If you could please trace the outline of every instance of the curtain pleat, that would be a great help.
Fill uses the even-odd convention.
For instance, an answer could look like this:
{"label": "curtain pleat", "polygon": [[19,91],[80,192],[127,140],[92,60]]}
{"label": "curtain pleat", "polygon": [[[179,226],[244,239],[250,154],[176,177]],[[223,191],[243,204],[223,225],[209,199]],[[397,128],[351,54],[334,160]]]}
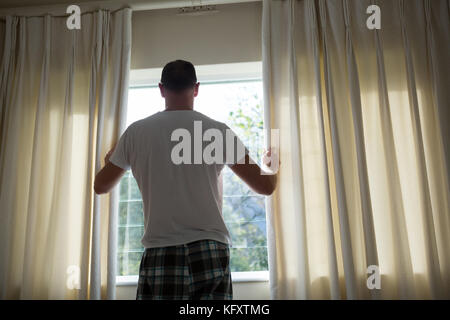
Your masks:
{"label": "curtain pleat", "polygon": [[323,32],[322,43],[324,59],[324,71],[326,82],[325,88],[329,113],[329,122],[331,126],[331,141],[333,153],[333,157],[336,183],[337,200],[339,211],[339,220],[341,231],[342,249],[346,287],[347,289],[346,294],[348,299],[354,299],[357,295],[355,272],[353,260],[354,260],[350,236],[350,224],[348,214],[349,209],[346,199],[346,190],[344,182],[344,175],[342,163],[341,148],[337,123],[336,104],[334,93],[334,81],[331,75],[332,71],[330,67],[331,63],[327,41],[328,35],[326,1],[320,0],[319,6],[322,30]]}
{"label": "curtain pleat", "polygon": [[340,299],[341,297],[339,286],[339,275],[336,251],[336,243],[333,225],[333,220],[330,179],[327,166],[329,155],[326,146],[326,139],[324,115],[324,107],[322,97],[320,55],[319,45],[320,41],[318,26],[316,18],[316,7],[314,1],[306,3],[308,16],[311,18],[312,28],[311,42],[312,50],[312,57],[314,61],[314,66],[313,73],[315,74],[316,86],[318,124],[320,139],[320,147],[323,151],[323,158],[322,158],[324,177],[324,188],[326,211],[327,238],[328,244],[328,254],[330,258],[330,264],[329,268],[330,278],[330,283],[331,299]]}
{"label": "curtain pleat", "polygon": [[[39,184],[43,182],[42,172],[38,169],[42,167],[43,153],[48,153],[48,135],[45,127],[48,123],[48,113],[45,111],[48,91],[49,61],[49,20],[45,16],[43,34],[44,42],[38,92],[37,100],[31,156],[31,162],[27,212],[26,219],[26,227],[25,231],[27,235],[24,248],[25,252],[24,257],[24,264],[25,268],[32,265],[37,269],[39,274],[43,273],[42,266],[43,268],[42,260],[45,249],[40,247],[43,242],[35,243],[36,234],[40,228],[44,228],[43,232],[47,235],[48,217],[48,207],[45,211],[46,214],[38,216],[38,212],[40,208],[39,189]],[[36,281],[42,281],[42,278],[38,279],[34,279],[34,273],[25,271],[23,274],[23,283],[33,283]],[[25,299],[32,296],[32,290],[33,286],[29,286],[21,292],[21,298]],[[41,254],[35,254],[41,252]]]}
{"label": "curtain pleat", "polygon": [[[277,240],[275,234],[276,226],[275,228],[276,220],[274,214],[274,201],[273,197],[265,197],[266,217],[266,231],[268,239],[273,239],[267,243],[268,249],[268,268],[273,271],[269,273],[269,277],[270,293],[279,292],[277,277],[278,273],[277,254]],[[271,145],[271,133],[270,129],[273,127],[272,110],[270,109],[273,104],[271,101],[272,97],[269,93],[272,92],[271,74],[272,64],[266,62],[262,67],[262,73],[265,80],[263,83],[263,92],[264,108],[263,112],[264,120],[264,143],[267,150]],[[270,24],[271,14],[270,1],[264,4],[262,14],[262,19],[268,23],[262,23],[262,61],[272,61],[270,44],[271,40]]]}
{"label": "curtain pleat", "polygon": [[[295,9],[293,1],[289,1],[290,11],[288,18],[289,29],[288,30],[289,48],[289,63],[288,67],[290,71],[289,78],[289,83],[291,87],[289,89],[290,95],[290,108],[291,130],[290,134],[293,138],[291,147],[292,153],[292,161],[293,171],[301,173],[293,177],[294,181],[293,185],[294,187],[293,191],[296,196],[294,203],[294,211],[305,211],[304,196],[305,196],[304,189],[304,184],[301,180],[303,176],[303,167],[301,153],[302,148],[299,129],[296,124],[300,118],[299,111],[298,88],[297,67],[294,29],[295,25]],[[301,278],[301,282],[305,284],[309,282],[309,271],[307,267],[308,255],[306,239],[306,225],[305,216],[298,216],[296,223],[299,232],[298,237],[298,250],[297,254],[298,260],[298,272]],[[309,296],[308,292],[309,290],[308,286],[302,284],[298,293],[302,299],[307,299]]]}
{"label": "curtain pleat", "polygon": [[[96,138],[95,141],[102,141],[102,136],[104,132],[105,106],[106,76],[108,71],[109,33],[109,15],[104,12],[97,12],[97,17],[98,29],[96,43],[95,45],[97,49],[96,53],[97,63],[96,83],[99,84],[95,93],[97,108]],[[91,267],[90,274],[91,280],[90,295],[91,299],[99,299],[101,295],[101,290],[100,286],[101,280],[101,228],[101,221],[100,212],[101,206],[100,202],[101,200],[99,195],[94,194],[94,206],[92,224],[92,228]],[[95,149],[95,173],[101,169],[102,151],[101,145],[96,142]]]}
{"label": "curtain pleat", "polygon": [[[359,185],[359,197],[360,197],[364,239],[366,264],[369,265],[378,265],[378,254],[377,252],[370,192],[367,169],[367,164],[364,140],[364,133],[362,111],[359,80],[357,65],[355,59],[352,40],[351,21],[351,15],[349,11],[349,0],[343,0],[343,10],[345,26],[346,52],[346,60],[349,89],[350,102],[352,113],[353,125],[357,163],[357,173]],[[378,291],[370,291],[373,298],[377,297]]]}
{"label": "curtain pleat", "polygon": [[398,167],[399,162],[396,155],[394,141],[393,122],[390,109],[394,107],[390,103],[389,98],[388,85],[386,79],[385,64],[381,37],[380,33],[377,29],[374,33],[375,50],[376,54],[379,98],[381,126],[382,135],[385,151],[387,173],[390,180],[387,185],[390,195],[389,199],[392,212],[391,221],[392,225],[394,242],[399,244],[393,247],[393,259],[397,259],[398,263],[396,264],[397,291],[400,296],[406,298],[414,298],[414,288],[412,278],[412,272],[411,263],[409,257],[410,254],[405,226],[404,211],[401,190],[401,185]]}
{"label": "curtain pleat", "polygon": [[[126,117],[127,111],[125,107],[119,107],[127,105],[128,97],[128,91],[129,75],[131,56],[131,24],[127,22],[131,20],[131,10],[124,12],[124,18],[122,24],[113,24],[113,34],[121,36],[112,37],[110,41],[112,47],[120,47],[120,50],[114,50],[111,52],[110,67],[114,74],[120,74],[119,81],[110,83],[108,91],[117,93],[117,103],[112,105],[112,114],[117,115],[118,121],[118,132],[123,133],[126,128]],[[118,231],[117,227],[119,210],[119,188],[116,188],[111,191],[109,200],[110,216],[108,222],[107,265],[107,293],[106,295],[108,299],[114,299],[116,290],[117,263]],[[107,104],[113,103],[110,95]],[[120,61],[120,63],[115,63],[115,61]]]}

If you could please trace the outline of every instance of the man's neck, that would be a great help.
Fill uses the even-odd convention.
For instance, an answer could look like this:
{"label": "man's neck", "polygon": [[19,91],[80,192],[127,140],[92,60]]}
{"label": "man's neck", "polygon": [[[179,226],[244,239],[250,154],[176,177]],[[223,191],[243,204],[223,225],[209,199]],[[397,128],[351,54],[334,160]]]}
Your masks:
{"label": "man's neck", "polygon": [[193,106],[166,106],[165,109],[165,111],[169,111],[184,110],[193,110]]}

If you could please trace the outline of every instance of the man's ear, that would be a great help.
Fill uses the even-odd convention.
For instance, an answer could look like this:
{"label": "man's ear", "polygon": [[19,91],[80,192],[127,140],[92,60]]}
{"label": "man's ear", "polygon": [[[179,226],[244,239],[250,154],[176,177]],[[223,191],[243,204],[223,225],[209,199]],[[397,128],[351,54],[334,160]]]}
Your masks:
{"label": "man's ear", "polygon": [[194,87],[194,97],[197,97],[199,89],[199,87],[200,83],[198,82],[197,82]]}
{"label": "man's ear", "polygon": [[159,83],[160,92],[162,97],[165,98],[165,89],[162,84],[163,83]]}

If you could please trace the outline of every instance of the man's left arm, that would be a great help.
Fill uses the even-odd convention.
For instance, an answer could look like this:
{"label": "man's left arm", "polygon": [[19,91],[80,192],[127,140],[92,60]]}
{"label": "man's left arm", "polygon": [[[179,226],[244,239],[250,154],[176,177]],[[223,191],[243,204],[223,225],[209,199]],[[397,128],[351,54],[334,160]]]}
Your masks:
{"label": "man's left arm", "polygon": [[122,177],[126,170],[119,167],[112,163],[109,159],[114,151],[114,146],[107,154],[105,157],[105,166],[96,174],[94,182],[94,190],[96,194],[102,194],[107,193],[119,182],[121,177]]}

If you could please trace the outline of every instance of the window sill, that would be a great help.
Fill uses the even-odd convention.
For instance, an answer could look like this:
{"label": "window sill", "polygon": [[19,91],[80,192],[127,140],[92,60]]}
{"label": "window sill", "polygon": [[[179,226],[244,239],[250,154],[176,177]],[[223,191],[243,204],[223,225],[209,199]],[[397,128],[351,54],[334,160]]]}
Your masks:
{"label": "window sill", "polygon": [[116,276],[116,286],[136,286],[138,282],[138,276],[136,275],[132,275],[134,276]]}
{"label": "window sill", "polygon": [[[269,282],[269,271],[251,271],[249,272],[232,272],[232,283],[258,282]],[[116,286],[136,286],[138,282],[138,275],[132,276],[116,276]]]}
{"label": "window sill", "polygon": [[268,282],[269,280],[269,272],[267,271],[251,271],[247,272],[232,272],[232,283],[249,282]]}

